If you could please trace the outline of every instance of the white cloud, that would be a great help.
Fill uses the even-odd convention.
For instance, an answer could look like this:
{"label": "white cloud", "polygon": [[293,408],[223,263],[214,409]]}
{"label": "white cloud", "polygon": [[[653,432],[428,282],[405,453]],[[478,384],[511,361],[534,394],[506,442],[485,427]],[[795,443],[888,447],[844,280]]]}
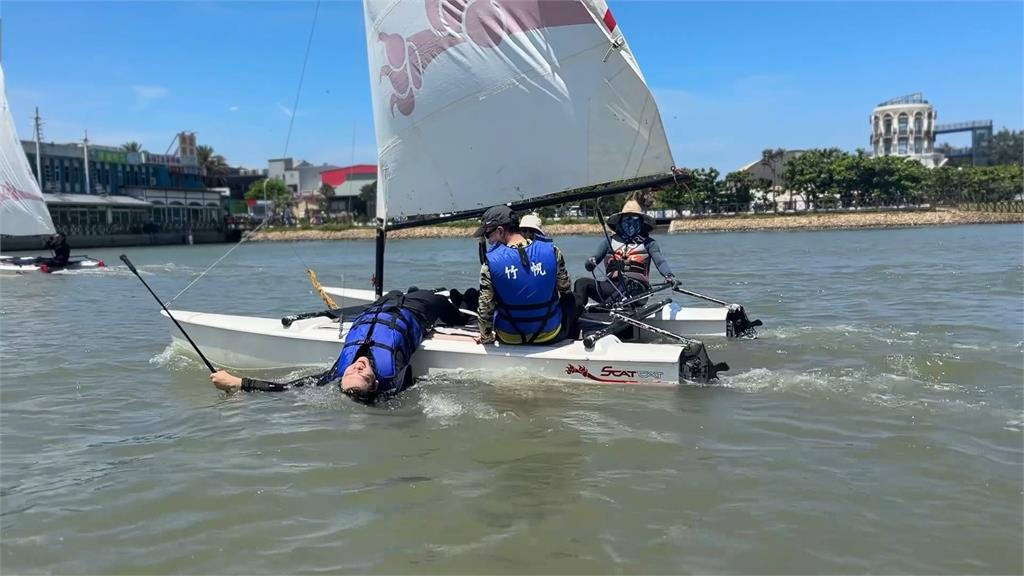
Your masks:
{"label": "white cloud", "polygon": [[228,110],[232,112],[236,112],[240,109],[238,105],[231,105]]}
{"label": "white cloud", "polygon": [[285,115],[288,117],[292,117],[293,113],[293,111],[289,108],[280,103],[275,104],[279,110]]}
{"label": "white cloud", "polygon": [[146,102],[165,97],[168,95],[168,89],[162,86],[154,85],[134,85],[132,88],[136,95],[137,99],[141,102]]}

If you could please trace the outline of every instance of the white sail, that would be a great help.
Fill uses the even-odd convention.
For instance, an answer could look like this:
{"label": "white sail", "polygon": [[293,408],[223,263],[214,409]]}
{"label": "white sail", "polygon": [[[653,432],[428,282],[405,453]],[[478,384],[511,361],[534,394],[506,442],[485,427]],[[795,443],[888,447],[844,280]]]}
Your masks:
{"label": "white sail", "polygon": [[673,163],[658,109],[610,12],[601,0],[364,0],[372,95],[378,151],[378,216],[387,220],[404,216],[461,211],[540,196],[578,187],[667,172]]}
{"label": "white sail", "polygon": [[41,192],[31,170],[22,146],[15,129],[6,94],[4,72],[0,66],[0,98],[2,98],[2,123],[0,137],[0,234],[16,236],[54,234],[54,226]]}

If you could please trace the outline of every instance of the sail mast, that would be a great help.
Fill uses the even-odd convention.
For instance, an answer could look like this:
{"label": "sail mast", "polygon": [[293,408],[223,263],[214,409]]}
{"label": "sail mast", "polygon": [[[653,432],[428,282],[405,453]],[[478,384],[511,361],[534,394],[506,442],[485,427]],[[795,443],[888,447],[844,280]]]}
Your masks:
{"label": "sail mast", "polygon": [[88,138],[87,130],[85,130],[85,136],[83,142],[83,157],[85,181],[85,194],[91,194],[88,148],[89,141]]}
{"label": "sail mast", "polygon": [[41,149],[40,142],[41,120],[39,114],[38,107],[35,108],[34,125],[35,157],[36,163],[36,169],[37,181],[41,190],[44,190],[43,176],[41,166]]}

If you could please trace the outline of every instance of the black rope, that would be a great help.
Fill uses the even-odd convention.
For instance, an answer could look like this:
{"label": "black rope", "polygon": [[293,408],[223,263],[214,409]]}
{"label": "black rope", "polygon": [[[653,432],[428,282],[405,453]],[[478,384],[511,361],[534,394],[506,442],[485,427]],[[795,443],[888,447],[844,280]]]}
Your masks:
{"label": "black rope", "polygon": [[287,157],[289,144],[295,117],[298,111],[298,105],[309,55],[320,5],[320,0],[317,0],[313,19],[310,30],[303,62],[296,94],[291,111],[289,125],[284,150],[282,157]]}

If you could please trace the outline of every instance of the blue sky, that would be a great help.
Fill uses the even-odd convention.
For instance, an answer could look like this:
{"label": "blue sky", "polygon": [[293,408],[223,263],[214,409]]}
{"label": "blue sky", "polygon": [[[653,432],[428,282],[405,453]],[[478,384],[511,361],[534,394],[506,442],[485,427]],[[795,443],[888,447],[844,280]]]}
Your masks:
{"label": "blue sky", "polygon": [[[152,152],[164,153],[178,130],[191,130],[235,164],[257,167],[284,153],[289,121],[295,120],[287,154],[317,163],[373,163],[376,155],[371,114],[361,4],[351,0],[322,2],[299,104],[294,105],[314,2],[127,2],[73,3],[5,1],[0,4],[7,89],[20,137],[30,138],[32,108],[40,106],[46,140],[65,141],[80,138],[86,128],[93,142],[115,145],[136,139]],[[692,2],[608,1],[658,102],[678,166],[714,166],[726,173],[758,157],[763,148],[866,147],[869,132],[868,117],[873,106],[886,99],[919,91],[936,106],[940,122],[992,119],[997,127],[1024,127],[1024,2]]]}

